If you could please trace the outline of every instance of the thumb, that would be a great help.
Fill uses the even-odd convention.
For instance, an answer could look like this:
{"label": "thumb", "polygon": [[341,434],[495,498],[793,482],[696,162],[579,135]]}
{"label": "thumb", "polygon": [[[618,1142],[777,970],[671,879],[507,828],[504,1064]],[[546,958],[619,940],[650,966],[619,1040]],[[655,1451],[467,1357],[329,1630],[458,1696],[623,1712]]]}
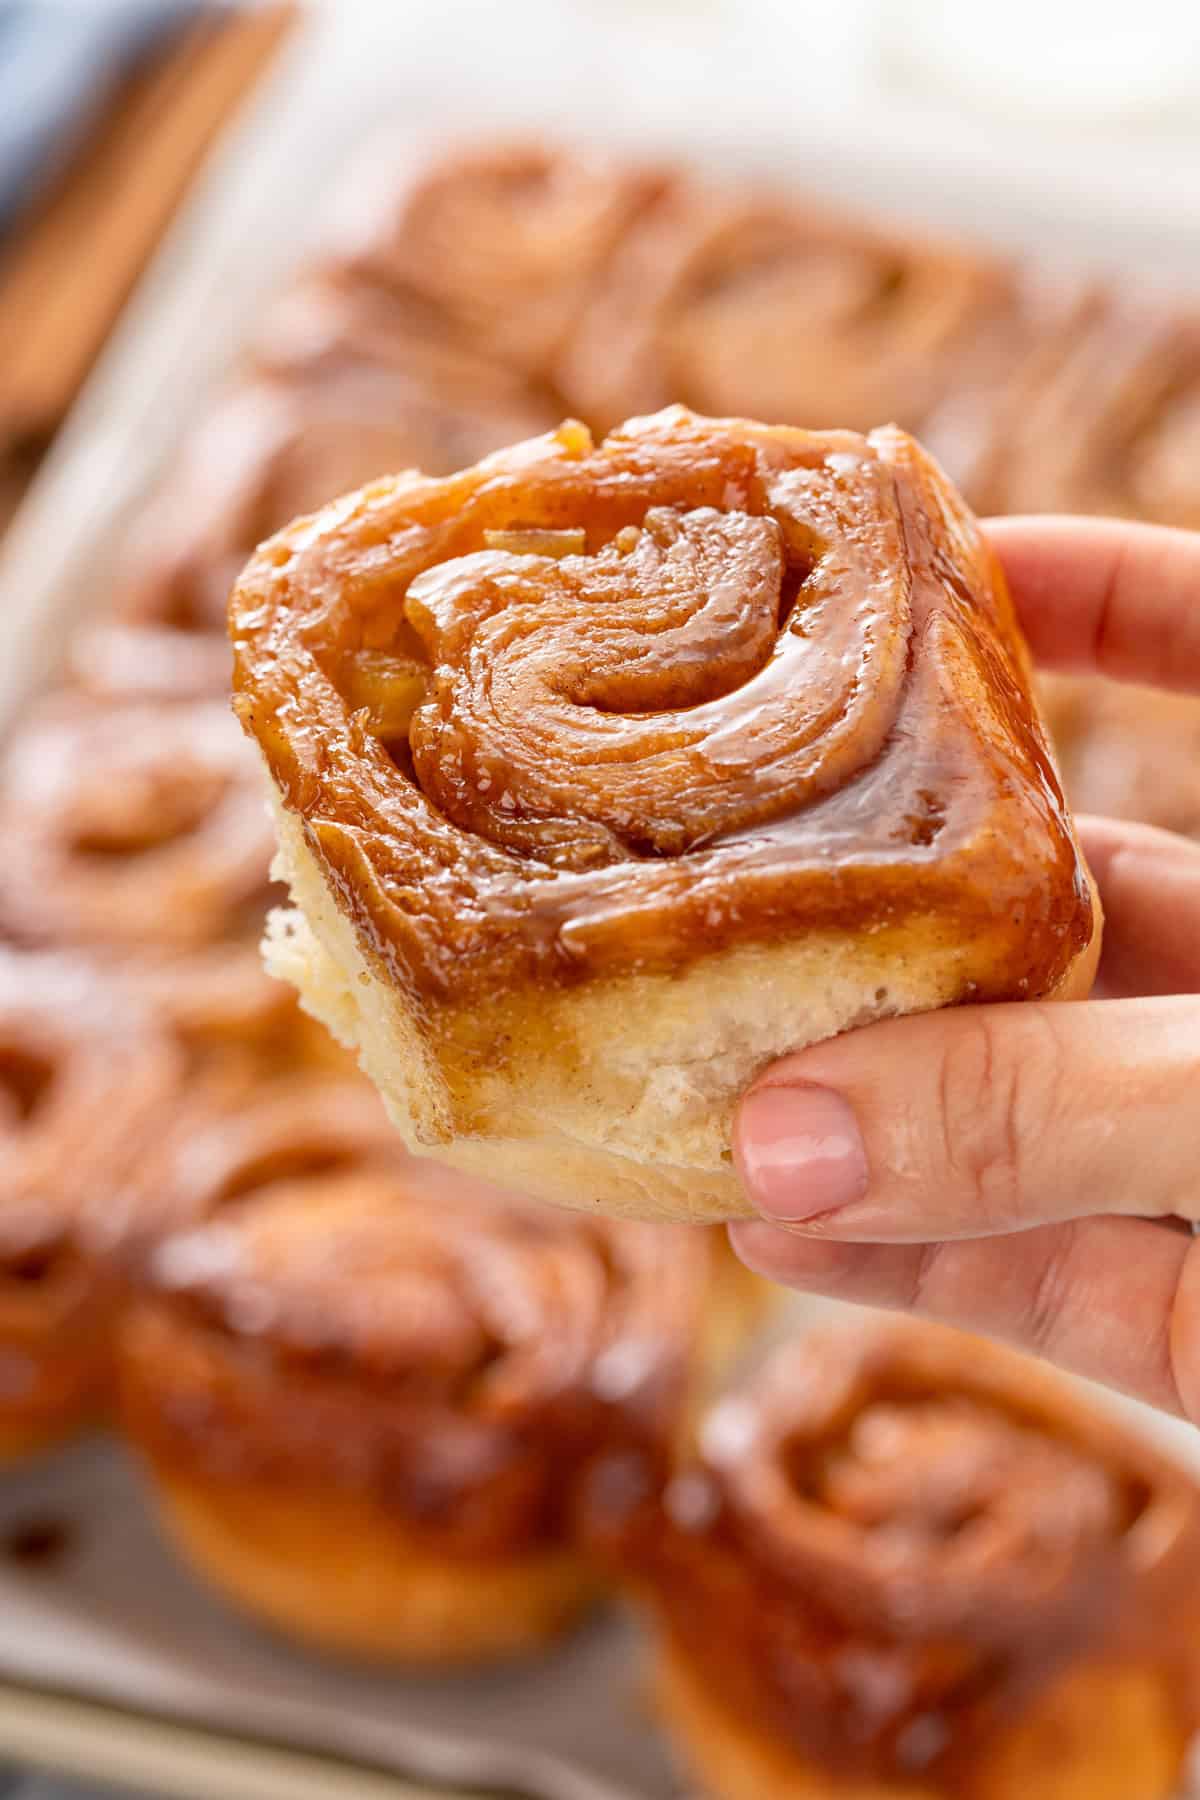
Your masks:
{"label": "thumb", "polygon": [[735,1158],[748,1200],[766,1218],[827,1237],[866,1242],[920,1242],[998,1234],[1099,1213],[1200,1217],[1200,1002],[1191,996],[1102,1002],[965,1007],[866,1026],[787,1058],[766,1071],[742,1100],[735,1130]]}

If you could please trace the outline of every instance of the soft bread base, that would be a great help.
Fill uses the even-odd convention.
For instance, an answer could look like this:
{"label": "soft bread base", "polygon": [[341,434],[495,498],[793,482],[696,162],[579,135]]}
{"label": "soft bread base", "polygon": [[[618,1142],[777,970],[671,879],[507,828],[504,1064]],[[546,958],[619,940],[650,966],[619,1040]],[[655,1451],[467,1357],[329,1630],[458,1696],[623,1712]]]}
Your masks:
{"label": "soft bread base", "polygon": [[332,1492],[306,1493],[240,1482],[209,1481],[150,1461],[167,1529],[193,1567],[240,1608],[288,1638],[366,1661],[419,1666],[443,1666],[497,1660],[532,1653],[557,1637],[583,1613],[596,1596],[596,1580],[579,1557],[562,1549],[482,1561],[440,1558],[412,1540],[397,1521],[363,1500]]}
{"label": "soft bread base", "polygon": [[[538,1198],[629,1216],[702,1222],[749,1216],[729,1150],[737,1098],[764,1067],[780,1056],[873,1020],[934,1009],[958,1000],[972,976],[972,946],[954,939],[939,921],[907,922],[901,932],[815,931],[780,945],[749,945],[699,958],[677,975],[642,974],[566,989],[495,998],[484,1008],[448,1007],[427,1015],[370,967],[295,818],[277,805],[280,876],[288,881],[297,910],[272,914],[264,950],[269,971],[297,987],[304,1007],[358,1054],[409,1149]],[[1079,997],[1089,990],[1099,949],[1099,929],[1056,997]]]}
{"label": "soft bread base", "polygon": [[[1188,1745],[1152,1668],[1093,1664],[1073,1670],[1056,1682],[1018,1722],[1002,1732],[952,1789],[957,1800],[1167,1800],[1175,1791]],[[696,1678],[681,1653],[664,1647],[655,1681],[659,1712],[681,1756],[711,1800],[887,1800],[946,1800],[947,1788],[918,1782],[881,1783],[826,1770],[733,1716]]]}

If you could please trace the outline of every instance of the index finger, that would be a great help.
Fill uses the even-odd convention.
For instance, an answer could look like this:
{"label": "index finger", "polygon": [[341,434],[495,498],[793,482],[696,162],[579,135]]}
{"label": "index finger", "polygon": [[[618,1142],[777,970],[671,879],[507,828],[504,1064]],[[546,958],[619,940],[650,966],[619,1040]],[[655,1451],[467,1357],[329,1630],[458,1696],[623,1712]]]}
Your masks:
{"label": "index finger", "polygon": [[985,529],[1003,564],[1018,614],[1035,659],[1049,668],[1100,672],[1116,678],[1200,693],[1200,533],[1104,518],[1075,518],[1032,515],[986,521]]}

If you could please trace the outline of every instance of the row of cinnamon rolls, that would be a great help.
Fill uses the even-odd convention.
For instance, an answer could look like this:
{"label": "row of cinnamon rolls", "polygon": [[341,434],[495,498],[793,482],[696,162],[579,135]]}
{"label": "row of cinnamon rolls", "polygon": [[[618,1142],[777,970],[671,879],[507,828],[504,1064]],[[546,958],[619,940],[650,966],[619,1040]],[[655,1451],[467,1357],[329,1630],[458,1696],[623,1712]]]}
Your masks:
{"label": "row of cinnamon rolls", "polygon": [[[7,952],[0,960],[6,1195],[0,1299],[0,1442],[9,1454],[109,1406],[145,1462],[170,1531],[193,1564],[251,1616],[318,1647],[420,1668],[497,1659],[546,1646],[615,1585],[651,1625],[658,1708],[682,1760],[723,1800],[1027,1795],[1150,1800],[1170,1794],[1200,1714],[1194,1599],[1200,1577],[1200,1491],[1190,1478],[1018,1356],[930,1327],[858,1323],[787,1339],[714,1397],[714,1387],[761,1305],[713,1233],[550,1212],[406,1163],[363,1086],[314,1070],[163,1130],[183,1051],[95,969],[60,954]],[[48,1232],[47,1192],[69,1196],[70,1231]]]}

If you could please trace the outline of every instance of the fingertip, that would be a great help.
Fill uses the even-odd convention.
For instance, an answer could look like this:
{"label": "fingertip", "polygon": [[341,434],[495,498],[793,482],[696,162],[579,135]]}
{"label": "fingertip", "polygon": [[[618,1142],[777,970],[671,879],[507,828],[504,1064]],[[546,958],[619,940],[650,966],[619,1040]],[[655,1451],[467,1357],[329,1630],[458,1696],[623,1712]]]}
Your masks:
{"label": "fingertip", "polygon": [[819,1292],[840,1285],[848,1269],[859,1265],[863,1260],[864,1246],[837,1243],[817,1237],[810,1237],[765,1220],[745,1220],[730,1223],[727,1230],[735,1255],[753,1272],[779,1285]]}

